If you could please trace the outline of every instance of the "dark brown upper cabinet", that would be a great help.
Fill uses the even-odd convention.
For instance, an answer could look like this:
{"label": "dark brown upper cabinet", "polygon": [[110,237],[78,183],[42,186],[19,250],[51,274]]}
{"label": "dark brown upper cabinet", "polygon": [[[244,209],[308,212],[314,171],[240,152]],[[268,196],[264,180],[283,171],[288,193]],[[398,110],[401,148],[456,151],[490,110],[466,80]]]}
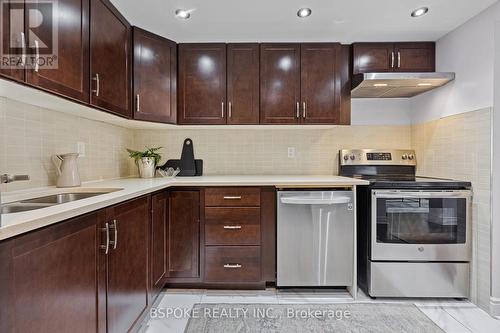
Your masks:
{"label": "dark brown upper cabinet", "polygon": [[175,123],[177,111],[176,108],[176,99],[177,47],[176,43],[164,38],[134,26],[133,31],[134,50],[133,91],[134,119],[170,123]]}
{"label": "dark brown upper cabinet", "polygon": [[395,43],[394,50],[396,57],[396,66],[395,71],[402,72],[435,72],[435,42],[406,42],[404,43]]}
{"label": "dark brown upper cabinet", "polygon": [[131,82],[130,77],[131,72],[130,59],[131,29],[130,25],[127,21],[108,0],[91,0],[90,39],[90,49],[91,93],[90,104],[110,112],[129,118],[132,116],[131,108],[130,89]]}
{"label": "dark brown upper cabinet", "polygon": [[353,43],[353,74],[376,72],[431,72],[435,71],[435,42],[402,42],[400,43]]}
{"label": "dark brown upper cabinet", "polygon": [[[59,0],[56,10],[42,2],[29,2],[28,7],[22,7],[22,3],[10,3],[6,5],[25,12],[23,16],[8,15],[10,11],[3,11],[3,29],[9,30],[1,36],[5,43],[9,43],[8,37],[13,26],[25,27],[14,39],[18,47],[14,49],[15,53],[21,55],[21,63],[18,69],[2,69],[0,73],[14,79],[26,82],[31,85],[63,96],[85,102],[89,102],[89,0]],[[27,24],[30,13],[41,12],[47,22],[57,23],[56,27],[44,24],[29,28],[29,34]],[[11,22],[12,17],[17,17],[20,22]],[[56,38],[52,35],[57,32]],[[14,7],[21,5],[21,8]],[[56,56],[55,61],[52,55]]]}
{"label": "dark brown upper cabinet", "polygon": [[227,124],[259,124],[259,44],[248,44],[242,43],[240,44],[227,44],[227,51]]}
{"label": "dark brown upper cabinet", "polygon": [[261,55],[260,78],[260,122],[265,124],[298,123],[300,116],[300,44],[261,44],[260,57]]}
{"label": "dark brown upper cabinet", "polygon": [[300,118],[301,122],[309,124],[317,124],[321,123],[334,124],[338,124],[340,120],[341,76],[340,65],[341,67],[341,45],[332,43],[323,43],[319,44],[301,44],[301,111]]}
{"label": "dark brown upper cabinet", "polygon": [[178,107],[178,124],[226,124],[226,45],[219,43],[209,43],[205,44],[179,44]]}
{"label": "dark brown upper cabinet", "polygon": [[343,98],[349,98],[350,90],[343,89],[343,83],[348,79],[348,75],[342,75],[344,67],[348,69],[348,53],[342,51],[342,46],[337,43],[306,43],[302,44],[262,44],[261,49],[261,123],[270,124],[276,123],[293,124],[344,124],[350,121],[341,114],[351,110],[341,107],[350,105],[342,102],[342,94],[348,94]]}
{"label": "dark brown upper cabinet", "polygon": [[[18,2],[1,0],[0,3],[1,7],[2,5],[0,27],[2,34],[2,50],[0,50],[0,54],[5,55],[13,55],[16,59],[16,66],[0,66],[0,75],[18,81],[25,81],[25,67],[24,63],[27,59],[22,54],[26,55],[26,40],[25,23],[24,21],[25,15],[11,15],[10,13],[14,10],[24,12],[24,2]],[[22,56],[21,63],[17,60]],[[11,46],[8,48],[5,46]]]}

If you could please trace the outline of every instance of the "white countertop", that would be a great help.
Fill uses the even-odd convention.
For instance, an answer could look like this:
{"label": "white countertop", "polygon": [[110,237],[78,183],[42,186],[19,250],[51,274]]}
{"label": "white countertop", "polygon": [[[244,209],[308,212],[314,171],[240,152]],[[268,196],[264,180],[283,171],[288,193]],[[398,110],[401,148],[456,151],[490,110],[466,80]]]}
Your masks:
{"label": "white countertop", "polygon": [[103,191],[114,189],[116,191],[88,198],[44,208],[20,213],[3,214],[0,229],[0,240],[15,236],[33,230],[125,201],[137,197],[173,186],[263,186],[286,187],[302,187],[306,186],[317,187],[368,185],[368,181],[338,176],[303,176],[299,175],[281,176],[243,176],[210,176],[144,179],[136,178],[127,178],[114,180],[90,182],[85,183],[79,188],[62,189],[51,187],[11,192],[2,193],[2,203],[6,203],[65,192],[65,193]]}

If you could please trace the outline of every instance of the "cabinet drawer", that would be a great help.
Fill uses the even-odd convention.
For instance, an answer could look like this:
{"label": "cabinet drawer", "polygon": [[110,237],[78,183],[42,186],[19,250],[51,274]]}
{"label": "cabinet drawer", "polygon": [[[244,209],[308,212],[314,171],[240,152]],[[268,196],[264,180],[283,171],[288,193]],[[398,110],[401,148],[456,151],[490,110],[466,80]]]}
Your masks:
{"label": "cabinet drawer", "polygon": [[260,247],[256,246],[243,246],[239,247],[235,246],[225,246],[221,247],[205,247],[205,282],[257,282],[261,280],[261,272]]}
{"label": "cabinet drawer", "polygon": [[256,207],[235,208],[227,207],[209,207],[205,209],[205,245],[260,245],[260,208]]}
{"label": "cabinet drawer", "polygon": [[260,188],[254,188],[248,187],[244,188],[234,187],[225,187],[221,188],[207,188],[205,191],[205,206],[260,206]]}

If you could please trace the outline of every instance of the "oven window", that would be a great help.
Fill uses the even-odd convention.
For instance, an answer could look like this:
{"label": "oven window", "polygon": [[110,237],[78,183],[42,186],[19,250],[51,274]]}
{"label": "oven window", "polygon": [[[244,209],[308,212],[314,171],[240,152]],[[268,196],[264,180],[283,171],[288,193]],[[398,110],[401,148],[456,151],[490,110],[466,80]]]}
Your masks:
{"label": "oven window", "polygon": [[465,243],[466,239],[466,212],[467,210],[465,198],[377,198],[376,230],[377,236],[377,242],[382,243],[432,244],[458,244]]}

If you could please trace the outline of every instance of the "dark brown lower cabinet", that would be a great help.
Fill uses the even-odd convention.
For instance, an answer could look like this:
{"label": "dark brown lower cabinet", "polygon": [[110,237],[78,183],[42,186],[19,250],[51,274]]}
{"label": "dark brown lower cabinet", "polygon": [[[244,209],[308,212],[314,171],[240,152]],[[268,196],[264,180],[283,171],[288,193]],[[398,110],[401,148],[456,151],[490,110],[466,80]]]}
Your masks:
{"label": "dark brown lower cabinet", "polygon": [[[107,313],[107,333],[121,333],[126,332],[138,322],[148,305],[148,256],[150,216],[150,197],[148,196],[122,203],[106,209],[106,222],[102,224],[101,240],[100,244],[105,246],[109,231],[109,247],[107,255],[105,249],[101,251],[101,284],[102,288],[106,287]],[[106,223],[109,225],[106,231]]]}
{"label": "dark brown lower cabinet", "polygon": [[192,282],[199,281],[200,271],[200,191],[196,190],[171,190],[169,196],[169,211],[167,233],[167,275],[169,280],[177,278],[184,278],[184,282]]}
{"label": "dark brown lower cabinet", "polygon": [[[271,187],[228,187],[224,188],[191,188],[166,190],[150,196],[144,196],[15,237],[0,242],[0,333],[22,332],[121,333],[138,329],[142,319],[166,283],[171,286],[182,285],[222,288],[264,288],[267,282],[275,282],[275,243],[276,239],[275,212],[275,189]],[[219,200],[231,200],[231,205],[222,206]]]}
{"label": "dark brown lower cabinet", "polygon": [[105,312],[99,313],[106,300],[98,297],[98,282],[97,278],[99,237],[99,226],[105,217],[102,211],[80,217],[0,242],[0,310],[0,332],[8,333],[13,332],[67,332],[78,333],[97,332],[98,324],[105,325]]}
{"label": "dark brown lower cabinet", "polygon": [[167,232],[169,209],[169,191],[165,191],[152,196],[152,208],[151,231],[150,260],[151,264],[150,268],[151,276],[151,292],[150,299],[154,299],[161,291],[165,283],[166,277],[167,249]]}

